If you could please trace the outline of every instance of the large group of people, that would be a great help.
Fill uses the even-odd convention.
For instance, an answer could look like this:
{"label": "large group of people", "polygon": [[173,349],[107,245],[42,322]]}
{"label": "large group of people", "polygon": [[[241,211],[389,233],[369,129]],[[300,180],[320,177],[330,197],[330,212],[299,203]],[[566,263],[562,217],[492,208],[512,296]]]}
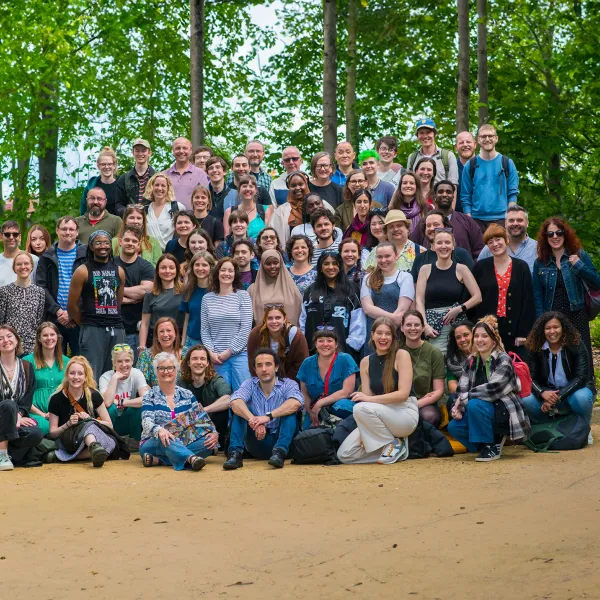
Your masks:
{"label": "large group of people", "polygon": [[[380,137],[374,148],[358,152],[347,140],[339,143],[333,155],[321,151],[305,162],[295,146],[282,149],[283,174],[273,180],[262,164],[266,152],[262,143],[252,139],[230,165],[207,145],[194,149],[185,137],[173,141],[173,164],[161,172],[150,166],[151,146],[144,138],[133,141],[134,168],[119,175],[116,153],[105,147],[97,157],[98,173],[85,185],[80,216],[61,216],[53,233],[36,224],[28,231],[25,249],[20,250],[21,228],[11,219],[1,224],[3,251],[0,255],[0,470],[85,459],[95,467],[139,450],[143,467],[170,466],[177,470],[200,471],[210,456],[225,453],[224,470],[238,470],[247,456],[283,467],[295,437],[309,428],[352,422],[336,453],[340,463],[395,463],[409,456],[409,438],[421,422],[439,430],[480,463],[500,458],[506,437],[517,443],[527,440],[532,425],[571,412],[590,422],[596,394],[586,293],[600,289],[600,276],[572,227],[560,216],[547,217],[536,236],[528,237],[528,212],[518,204],[518,172],[512,160],[496,151],[497,131],[484,124],[477,133],[459,132],[454,153],[436,145],[436,124],[429,118],[416,122],[417,149],[400,165],[395,136]],[[514,360],[529,364],[532,392],[524,396]],[[501,428],[499,414],[509,415]]]}

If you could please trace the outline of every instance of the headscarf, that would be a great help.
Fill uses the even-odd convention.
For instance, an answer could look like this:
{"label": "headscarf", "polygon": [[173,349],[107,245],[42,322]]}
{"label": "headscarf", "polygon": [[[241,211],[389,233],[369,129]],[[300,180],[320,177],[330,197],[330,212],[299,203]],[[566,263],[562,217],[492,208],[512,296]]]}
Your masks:
{"label": "headscarf", "polygon": [[[291,191],[288,191],[287,201],[291,208],[290,217],[289,215],[288,223],[291,228],[303,224],[303,208],[304,200],[297,201],[292,198]],[[288,182],[295,176],[301,176],[305,181],[306,189],[309,189],[309,180],[307,175],[301,171],[295,171],[286,176],[286,185],[289,190]]]}
{"label": "headscarf", "polygon": [[[270,249],[262,253],[261,262],[256,279],[249,290],[252,297],[253,313],[256,323],[263,323],[264,305],[270,303],[282,303],[289,322],[297,326],[301,310],[302,296],[286,268],[281,254],[276,249]],[[271,257],[279,258],[281,267],[278,277],[273,281],[266,275],[263,269],[264,262]]]}
{"label": "headscarf", "polygon": [[[110,241],[112,238],[111,234],[103,230],[94,230],[90,235],[88,239],[88,243],[86,253],[86,261],[95,260],[94,255],[91,246],[96,237],[100,235],[105,236]],[[112,245],[111,246],[109,257],[109,260],[113,258]]]}
{"label": "headscarf", "polygon": [[362,249],[366,246],[369,235],[370,219],[369,215],[364,223],[361,222],[357,213],[354,217],[351,223],[344,233],[343,235],[343,239],[350,238],[356,239],[359,243]]}

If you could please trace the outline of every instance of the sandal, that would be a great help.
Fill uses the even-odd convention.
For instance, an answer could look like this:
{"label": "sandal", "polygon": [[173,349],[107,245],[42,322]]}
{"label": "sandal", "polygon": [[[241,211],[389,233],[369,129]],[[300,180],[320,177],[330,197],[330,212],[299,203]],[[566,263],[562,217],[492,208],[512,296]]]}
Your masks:
{"label": "sandal", "polygon": [[193,455],[193,456],[189,457],[186,462],[190,467],[193,471],[200,471],[206,465],[206,461],[202,457]]}
{"label": "sandal", "polygon": [[142,462],[143,466],[148,468],[151,467],[160,465],[161,463],[160,459],[148,453],[146,453],[142,455]]}

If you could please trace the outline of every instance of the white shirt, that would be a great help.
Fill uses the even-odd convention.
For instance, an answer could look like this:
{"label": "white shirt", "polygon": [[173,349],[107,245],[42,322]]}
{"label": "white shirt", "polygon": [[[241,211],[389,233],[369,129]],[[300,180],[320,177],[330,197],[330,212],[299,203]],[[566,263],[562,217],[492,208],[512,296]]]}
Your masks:
{"label": "white shirt", "polygon": [[[13,269],[14,258],[9,258],[5,257],[4,253],[0,253],[0,286],[4,286],[16,282],[17,276]],[[39,260],[37,256],[31,254],[34,263],[33,270],[30,276],[31,282],[35,283],[36,270]]]}
{"label": "white shirt", "polygon": [[[137,398],[139,390],[148,386],[144,376],[140,370],[136,368],[132,368],[130,375],[127,379],[118,381],[114,400],[119,401]],[[100,378],[99,383],[100,392],[102,395],[106,391],[115,372],[114,369],[103,374]]]}
{"label": "white shirt", "polygon": [[[149,236],[156,238],[160,244],[161,250],[165,249],[167,243],[173,238],[174,228],[171,212],[171,205],[168,201],[163,208],[158,218],[155,216],[153,202],[149,206],[147,216],[147,226]],[[184,205],[177,201],[178,210],[185,210]]]}
{"label": "white shirt", "polygon": [[[400,271],[398,270],[392,275],[384,278],[384,285],[385,285],[397,282],[399,289],[398,297],[407,297],[414,301],[415,295],[415,288],[412,276],[409,272]],[[371,289],[368,284],[371,274],[368,274],[363,280],[361,284],[360,297],[361,300],[366,297],[371,297]]]}
{"label": "white shirt", "polygon": [[[312,226],[309,222],[301,225],[295,226],[291,231],[291,236],[296,235],[306,235],[314,245],[317,241],[316,235]],[[342,230],[337,227],[333,227],[337,233],[335,236],[337,240],[341,241],[343,234]]]}

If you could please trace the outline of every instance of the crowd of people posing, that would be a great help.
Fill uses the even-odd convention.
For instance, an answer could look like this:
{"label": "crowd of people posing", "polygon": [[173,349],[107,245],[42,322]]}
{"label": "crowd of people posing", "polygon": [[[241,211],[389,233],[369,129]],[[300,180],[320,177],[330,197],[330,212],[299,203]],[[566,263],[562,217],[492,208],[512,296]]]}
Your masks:
{"label": "crowd of people posing", "polygon": [[[571,411],[590,423],[596,393],[586,295],[600,288],[600,276],[571,226],[560,215],[547,218],[534,239],[528,236],[528,212],[517,204],[518,177],[514,163],[496,151],[496,129],[484,124],[475,139],[468,131],[457,135],[457,156],[435,145],[436,128],[432,120],[420,119],[415,129],[421,148],[408,157],[406,169],[396,163],[397,140],[388,136],[357,156],[348,141],[339,143],[334,156],[319,151],[310,161],[310,173],[303,172],[297,147],[282,150],[284,174],[274,180],[261,168],[265,148],[255,139],[229,165],[206,145],[194,150],[184,137],[173,142],[174,165],[160,173],[149,167],[150,143],[139,138],[133,144],[134,168],[116,178],[117,155],[107,148],[98,157],[99,173],[85,187],[80,216],[58,218],[54,244],[47,229],[35,224],[28,232],[25,250],[20,250],[21,232],[18,222],[6,220],[1,227],[4,249],[0,257],[0,470],[85,459],[96,467],[139,450],[144,467],[168,465],[177,470],[201,470],[207,457],[224,451],[226,471],[242,467],[244,456],[268,461],[272,467],[282,468],[297,432],[321,425],[353,424],[336,453],[340,462],[391,464],[408,456],[408,438],[421,422],[443,431],[457,448],[477,454],[477,462],[499,459],[507,436],[516,444],[528,438],[531,425]],[[525,396],[513,362],[529,364],[533,391]],[[506,433],[497,425],[500,413],[506,416]]]}

